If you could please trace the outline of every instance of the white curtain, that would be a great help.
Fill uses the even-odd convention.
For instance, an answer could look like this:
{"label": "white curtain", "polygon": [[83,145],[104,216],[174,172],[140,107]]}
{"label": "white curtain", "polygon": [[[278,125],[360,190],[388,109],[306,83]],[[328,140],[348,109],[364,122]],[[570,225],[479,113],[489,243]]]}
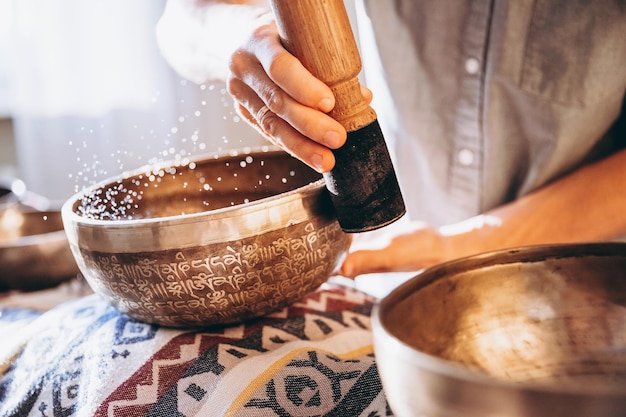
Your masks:
{"label": "white curtain", "polygon": [[161,57],[155,42],[154,28],[164,6],[164,0],[12,0],[9,67],[10,108],[15,130],[19,173],[29,189],[60,203],[82,187],[128,169],[132,169],[153,161],[226,150],[265,143],[255,131],[235,116],[232,103],[222,84],[198,85],[183,80],[174,73]]}

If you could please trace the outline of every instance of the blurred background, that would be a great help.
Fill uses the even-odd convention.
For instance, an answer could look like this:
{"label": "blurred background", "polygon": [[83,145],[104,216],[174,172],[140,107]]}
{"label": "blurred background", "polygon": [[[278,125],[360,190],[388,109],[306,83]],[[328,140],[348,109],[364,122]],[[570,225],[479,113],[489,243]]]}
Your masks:
{"label": "blurred background", "polygon": [[173,72],[161,56],[155,41],[155,25],[165,5],[165,0],[54,0],[45,2],[33,0],[0,0],[0,176],[13,176],[22,179],[28,189],[60,204],[83,187],[121,172],[160,160],[167,160],[267,143],[254,130],[238,118],[223,83],[199,85],[186,81]]}

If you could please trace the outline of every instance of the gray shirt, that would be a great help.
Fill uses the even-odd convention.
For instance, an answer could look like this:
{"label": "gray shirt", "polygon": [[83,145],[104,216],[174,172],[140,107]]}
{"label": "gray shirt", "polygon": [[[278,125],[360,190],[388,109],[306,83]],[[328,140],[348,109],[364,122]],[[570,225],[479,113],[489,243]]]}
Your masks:
{"label": "gray shirt", "polygon": [[624,135],[615,135],[613,127],[620,116],[626,89],[626,0],[607,0],[363,0],[359,24],[366,83],[374,92],[373,105],[391,150],[411,218],[439,225],[455,222],[480,213],[530,192],[590,161],[614,151],[626,143]]}

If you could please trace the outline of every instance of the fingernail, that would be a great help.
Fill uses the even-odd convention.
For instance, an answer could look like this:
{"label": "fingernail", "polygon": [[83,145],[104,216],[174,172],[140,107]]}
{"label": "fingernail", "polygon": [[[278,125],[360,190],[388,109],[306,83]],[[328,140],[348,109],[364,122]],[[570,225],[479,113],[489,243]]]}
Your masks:
{"label": "fingernail", "polygon": [[333,99],[329,98],[323,98],[318,104],[318,109],[319,109],[324,112],[328,112],[331,111],[334,106]]}
{"label": "fingernail", "polygon": [[313,154],[310,159],[310,161],[312,165],[319,173],[323,173],[323,157],[319,154]]}
{"label": "fingernail", "polygon": [[324,144],[329,147],[335,149],[340,147],[341,146],[339,133],[335,131],[326,131],[323,137]]}

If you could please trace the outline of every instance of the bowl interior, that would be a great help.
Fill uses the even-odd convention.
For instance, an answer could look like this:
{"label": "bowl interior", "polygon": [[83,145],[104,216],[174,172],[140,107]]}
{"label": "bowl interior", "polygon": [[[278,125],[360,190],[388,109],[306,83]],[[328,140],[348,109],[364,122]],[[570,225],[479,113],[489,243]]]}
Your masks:
{"label": "bowl interior", "polygon": [[419,353],[465,366],[470,369],[506,381],[568,385],[583,387],[602,385],[622,386],[626,380],[626,246],[618,244],[531,248],[527,250],[504,252],[462,260],[429,270],[397,289],[384,300],[380,315],[381,323],[389,333]]}
{"label": "bowl interior", "polygon": [[246,153],[203,158],[139,170],[118,181],[101,184],[85,194],[82,199],[74,203],[73,211],[86,218],[101,220],[123,220],[157,218],[189,214],[222,209],[256,201],[264,198],[278,195],[306,185],[321,179],[321,175],[301,162],[282,151],[273,150],[265,151],[259,150]]}

